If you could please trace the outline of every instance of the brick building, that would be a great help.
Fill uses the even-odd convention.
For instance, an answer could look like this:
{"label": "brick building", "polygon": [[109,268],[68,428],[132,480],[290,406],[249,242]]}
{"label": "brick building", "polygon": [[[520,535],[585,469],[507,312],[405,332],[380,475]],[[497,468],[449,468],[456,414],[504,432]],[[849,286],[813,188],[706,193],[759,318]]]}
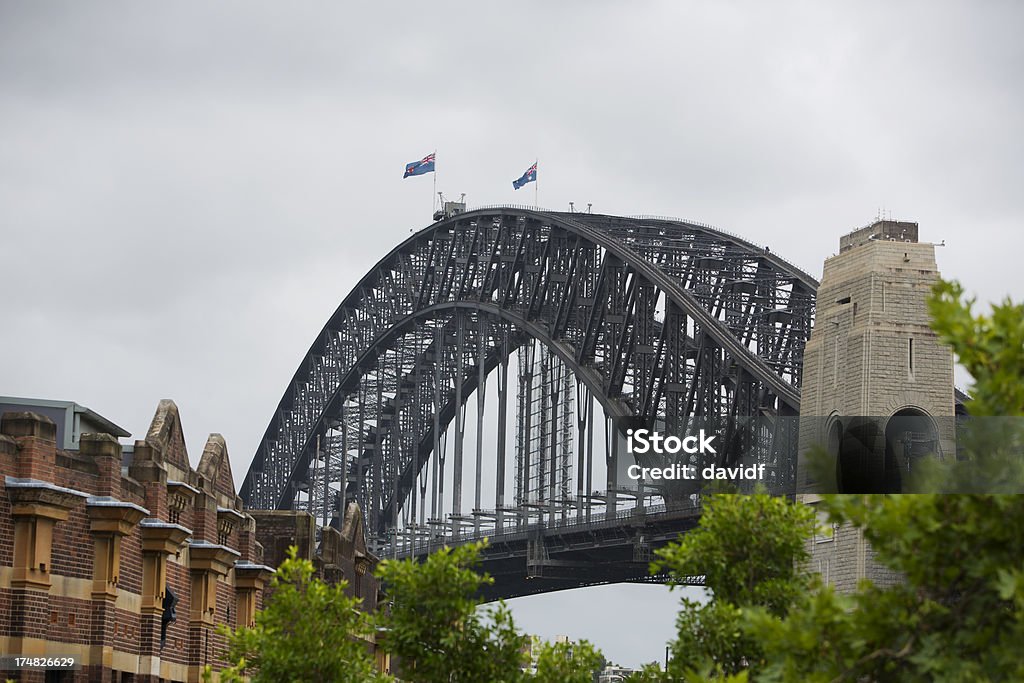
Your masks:
{"label": "brick building", "polygon": [[129,434],[97,415],[73,403],[0,399],[0,460],[0,653],[5,655],[74,656],[82,667],[76,671],[0,671],[0,676],[25,681],[90,681],[117,682],[198,681],[203,664],[215,664],[224,644],[216,626],[251,625],[272,570],[264,565],[253,516],[244,511],[236,493],[224,438],[211,434],[196,469],[190,466],[176,404],[161,400],[146,437],[125,448],[116,440]]}
{"label": "brick building", "polygon": [[[313,560],[319,576],[328,582],[347,581],[347,592],[363,599],[363,610],[376,610],[380,582],[372,575],[378,561],[366,548],[361,509],[350,502],[339,528],[317,529],[314,518],[303,512],[244,510],[236,493],[225,441],[218,433],[210,436],[195,470],[190,465],[177,408],[170,400],[161,401],[145,438],[123,447],[117,440],[131,435],[105,418],[72,402],[0,398],[0,655],[74,656],[81,667],[74,671],[0,671],[0,677],[24,681],[85,681],[149,683],[160,681],[198,681],[206,663],[217,669],[224,642],[216,627],[252,626],[273,570],[295,544],[300,558]],[[383,671],[390,663],[374,642],[366,643]]]}

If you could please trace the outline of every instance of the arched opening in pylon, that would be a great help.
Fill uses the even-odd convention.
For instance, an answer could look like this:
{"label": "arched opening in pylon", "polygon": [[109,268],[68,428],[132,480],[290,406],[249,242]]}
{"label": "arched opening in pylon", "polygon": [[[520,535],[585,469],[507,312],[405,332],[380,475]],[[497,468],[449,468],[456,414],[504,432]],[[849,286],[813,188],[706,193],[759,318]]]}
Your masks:
{"label": "arched opening in pylon", "polygon": [[886,423],[885,434],[885,493],[900,493],[915,470],[923,459],[939,453],[939,441],[935,422],[924,410],[914,407],[906,407],[895,412]]}
{"label": "arched opening in pylon", "polygon": [[851,417],[839,432],[837,466],[837,489],[839,493],[857,494],[862,493],[877,493],[882,490],[885,470],[882,437],[879,427],[879,421],[871,417]]}

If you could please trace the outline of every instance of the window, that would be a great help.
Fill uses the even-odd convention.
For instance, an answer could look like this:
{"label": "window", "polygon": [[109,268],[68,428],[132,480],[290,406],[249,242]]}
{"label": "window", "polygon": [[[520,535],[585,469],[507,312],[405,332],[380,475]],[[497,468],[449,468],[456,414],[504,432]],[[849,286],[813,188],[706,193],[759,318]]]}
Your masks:
{"label": "window", "polygon": [[830,559],[823,559],[817,561],[817,568],[818,572],[821,576],[824,583],[827,584],[830,582]]}
{"label": "window", "polygon": [[815,543],[834,542],[838,525],[829,522],[828,514],[822,510],[816,510],[816,523],[814,533],[814,539]]}
{"label": "window", "polygon": [[837,336],[834,340],[834,351],[833,374],[833,387],[838,387],[838,372],[839,340]]}

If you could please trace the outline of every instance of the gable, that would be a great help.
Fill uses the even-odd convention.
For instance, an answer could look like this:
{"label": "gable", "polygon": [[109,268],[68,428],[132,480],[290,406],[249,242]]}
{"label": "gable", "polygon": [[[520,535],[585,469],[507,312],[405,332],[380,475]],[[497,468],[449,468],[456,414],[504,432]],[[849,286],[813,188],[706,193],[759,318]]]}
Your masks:
{"label": "gable", "polygon": [[342,529],[342,536],[350,544],[354,551],[355,556],[366,555],[367,553],[363,515],[360,506],[355,501],[350,501],[346,507]]}
{"label": "gable", "polygon": [[225,440],[222,435],[214,433],[209,436],[199,463],[198,474],[211,484],[215,492],[231,501],[235,500],[236,492]]}
{"label": "gable", "polygon": [[191,470],[178,410],[176,405],[171,399],[161,399],[144,441],[158,452],[165,462],[176,467],[184,473]]}

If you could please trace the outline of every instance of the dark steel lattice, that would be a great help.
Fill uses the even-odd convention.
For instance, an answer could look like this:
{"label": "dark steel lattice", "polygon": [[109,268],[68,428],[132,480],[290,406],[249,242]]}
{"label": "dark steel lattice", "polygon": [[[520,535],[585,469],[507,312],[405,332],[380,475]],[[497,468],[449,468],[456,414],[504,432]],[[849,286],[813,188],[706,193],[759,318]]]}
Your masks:
{"label": "dark steel lattice", "polygon": [[[336,519],[338,507],[354,500],[363,507],[371,542],[380,551],[418,551],[418,543],[525,532],[533,522],[588,523],[597,509],[604,521],[622,514],[612,462],[604,491],[593,494],[594,399],[609,418],[668,429],[682,429],[693,416],[758,416],[768,419],[798,413],[802,354],[812,326],[817,281],[766,249],[709,227],[671,219],[540,212],[526,209],[494,208],[465,213],[427,227],[401,244],[369,271],[335,311],[300,364],[267,429],[240,492],[249,508],[308,509],[325,522]],[[518,349],[519,398],[537,404],[518,413],[519,426],[507,420],[509,392],[517,389],[517,374],[508,368]],[[779,458],[778,436],[762,425],[752,438],[762,460]],[[477,395],[476,448],[465,446],[467,398]],[[488,382],[497,382],[497,424],[485,425],[482,416]],[[505,473],[510,464],[532,493],[505,491]],[[473,498],[471,511],[463,510],[463,472],[469,467]],[[793,474],[777,461],[773,486],[786,488]],[[480,433],[496,429],[496,448],[485,456]],[[494,477],[493,498],[482,499],[481,477]],[[608,462],[618,455],[598,452]]]}

